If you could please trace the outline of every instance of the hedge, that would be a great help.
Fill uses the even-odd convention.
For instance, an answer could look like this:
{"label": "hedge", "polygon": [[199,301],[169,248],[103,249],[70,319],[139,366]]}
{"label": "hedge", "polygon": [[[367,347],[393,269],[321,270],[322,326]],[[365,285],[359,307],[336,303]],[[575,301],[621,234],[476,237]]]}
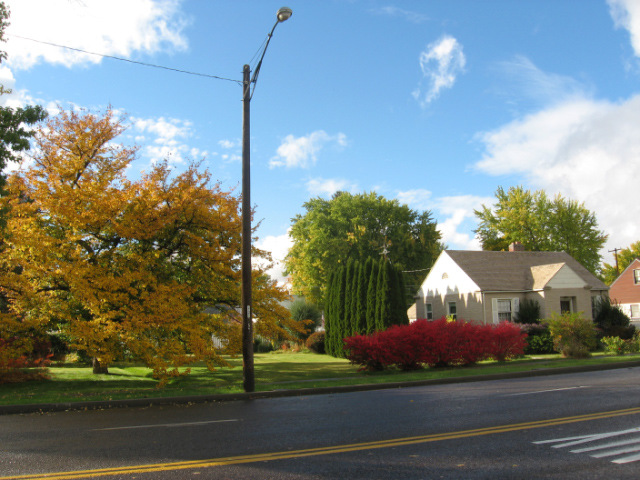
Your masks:
{"label": "hedge", "polygon": [[460,320],[452,321],[443,318],[435,321],[418,320],[408,325],[397,325],[380,332],[367,335],[355,335],[344,339],[344,350],[347,358],[354,364],[360,365],[363,370],[381,370],[391,367],[407,370],[418,369],[424,366],[439,367],[471,364],[488,359],[503,361],[523,355],[526,344],[527,335],[521,331],[520,327],[509,322],[503,322],[497,325],[481,325]]}

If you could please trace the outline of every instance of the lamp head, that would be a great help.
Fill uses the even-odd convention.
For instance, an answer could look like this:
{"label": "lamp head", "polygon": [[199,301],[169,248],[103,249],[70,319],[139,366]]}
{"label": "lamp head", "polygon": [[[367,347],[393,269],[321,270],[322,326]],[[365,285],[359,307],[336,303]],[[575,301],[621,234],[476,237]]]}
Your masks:
{"label": "lamp head", "polygon": [[283,22],[287,20],[291,17],[292,13],[291,9],[287,7],[283,7],[278,10],[277,14],[277,18],[278,22]]}

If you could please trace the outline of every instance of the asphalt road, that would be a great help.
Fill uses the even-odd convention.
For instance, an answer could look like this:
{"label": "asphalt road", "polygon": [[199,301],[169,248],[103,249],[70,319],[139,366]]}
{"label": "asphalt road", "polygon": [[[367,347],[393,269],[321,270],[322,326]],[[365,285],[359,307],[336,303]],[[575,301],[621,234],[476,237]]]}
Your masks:
{"label": "asphalt road", "polygon": [[640,478],[640,367],[618,370],[465,384],[445,385],[352,393],[173,406],[0,416],[0,480],[12,477],[62,479],[96,478],[151,479],[219,478],[224,479],[410,479],[453,478],[458,479],[541,478],[583,479],[600,478]]}

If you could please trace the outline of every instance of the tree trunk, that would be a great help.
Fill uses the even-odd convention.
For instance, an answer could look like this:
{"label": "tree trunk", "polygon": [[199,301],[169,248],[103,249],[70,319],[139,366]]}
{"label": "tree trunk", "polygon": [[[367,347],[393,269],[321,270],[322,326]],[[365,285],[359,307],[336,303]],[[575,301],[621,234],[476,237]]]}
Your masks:
{"label": "tree trunk", "polygon": [[93,357],[92,363],[93,367],[93,374],[108,374],[108,366],[106,365],[101,364],[99,359],[97,357]]}

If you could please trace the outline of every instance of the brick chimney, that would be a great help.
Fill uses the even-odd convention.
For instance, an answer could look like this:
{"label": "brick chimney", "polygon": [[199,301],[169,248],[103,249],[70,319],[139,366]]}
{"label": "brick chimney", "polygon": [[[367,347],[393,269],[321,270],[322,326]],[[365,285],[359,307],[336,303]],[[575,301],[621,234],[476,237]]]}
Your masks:
{"label": "brick chimney", "polygon": [[509,245],[509,251],[512,252],[525,251],[525,249],[523,245],[519,242],[514,242]]}

